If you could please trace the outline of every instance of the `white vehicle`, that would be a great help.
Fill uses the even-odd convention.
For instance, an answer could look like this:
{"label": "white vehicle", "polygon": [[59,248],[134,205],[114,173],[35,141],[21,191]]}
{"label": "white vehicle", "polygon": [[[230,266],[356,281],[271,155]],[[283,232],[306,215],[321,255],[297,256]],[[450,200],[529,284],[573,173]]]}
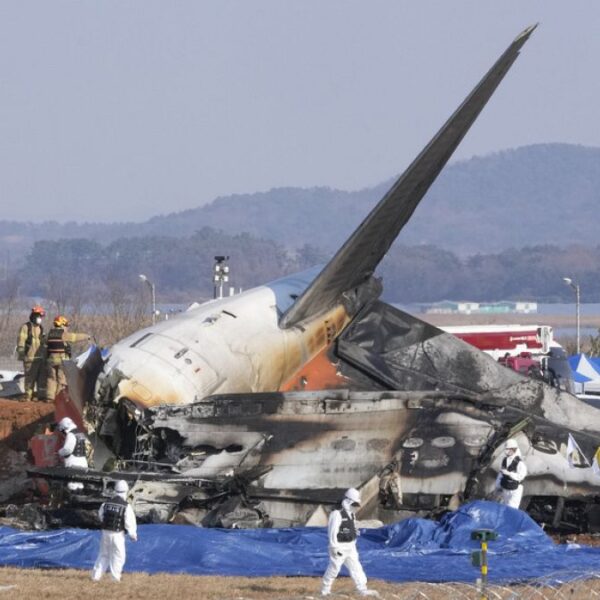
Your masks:
{"label": "white vehicle", "polygon": [[0,372],[0,398],[7,398],[17,396],[24,394],[23,378],[24,376],[22,372],[4,370]]}

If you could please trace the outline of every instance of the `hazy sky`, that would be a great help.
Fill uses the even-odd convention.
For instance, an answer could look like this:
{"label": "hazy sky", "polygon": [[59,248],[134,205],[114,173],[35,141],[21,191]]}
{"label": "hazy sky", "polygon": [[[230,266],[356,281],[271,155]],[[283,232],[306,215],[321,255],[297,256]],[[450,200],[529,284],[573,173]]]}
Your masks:
{"label": "hazy sky", "polygon": [[260,191],[280,186],[328,186],[352,190],[376,184],[402,171],[511,41],[526,25],[541,22],[519,59],[454,156],[454,160],[535,142],[566,142],[600,146],[600,2],[569,0],[472,0],[301,0],[184,0],[4,1],[0,3],[0,219],[35,220],[143,220],[151,216],[199,206],[220,195]]}

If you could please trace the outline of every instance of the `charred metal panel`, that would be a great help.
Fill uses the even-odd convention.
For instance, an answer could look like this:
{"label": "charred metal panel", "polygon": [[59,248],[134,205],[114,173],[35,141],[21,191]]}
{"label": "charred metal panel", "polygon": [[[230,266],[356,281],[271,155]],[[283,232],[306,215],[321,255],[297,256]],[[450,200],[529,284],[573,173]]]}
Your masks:
{"label": "charred metal panel", "polygon": [[[214,492],[202,495],[202,505],[221,523],[229,522],[222,499],[240,495],[262,502],[262,509],[231,499],[232,522],[253,522],[265,511],[264,522],[282,525],[304,523],[319,505],[336,501],[344,489],[380,479],[380,500],[390,519],[396,518],[394,511],[428,512],[464,499],[485,497],[492,491],[494,480],[499,469],[504,439],[516,436],[530,471],[525,483],[525,496],[582,497],[586,507],[595,498],[596,477],[591,468],[570,469],[564,455],[569,433],[573,433],[587,457],[600,445],[600,436],[566,428],[544,416],[560,417],[569,400],[539,383],[524,381],[499,394],[450,394],[445,392],[359,391],[341,390],[260,394],[234,394],[211,397],[191,405],[153,407],[141,412],[116,411],[117,427],[135,428],[136,452],[131,465],[161,472],[131,475],[137,480],[147,478],[153,483],[140,488],[139,510],[149,519],[166,518],[190,491],[185,487],[195,480],[201,491],[208,486]],[[258,476],[226,491],[221,483],[250,470]],[[552,400],[565,403],[561,410],[545,406]],[[368,517],[381,514],[375,502]],[[86,477],[69,471],[67,477]],[[158,508],[151,515],[153,497]]]}
{"label": "charred metal panel", "polygon": [[[200,477],[218,477],[239,469],[260,465],[272,467],[266,476],[253,484],[254,493],[267,489],[270,493],[300,488],[305,490],[342,489],[352,485],[359,486],[396,460],[403,491],[408,494],[455,495],[469,487],[470,494],[482,494],[491,489],[496,470],[488,471],[496,458],[494,453],[514,427],[524,431],[522,445],[528,461],[531,454],[533,486],[538,474],[543,478],[551,448],[566,444],[569,431],[545,418],[541,400],[518,406],[520,394],[513,389],[507,398],[494,394],[465,396],[436,392],[356,392],[345,390],[216,396],[185,407],[162,407],[146,409],[140,423],[148,439],[146,460],[172,464],[184,473]],[[592,474],[589,469],[583,474],[568,473],[565,478],[575,485],[585,484]],[[599,438],[578,434],[582,447],[591,454]],[[564,453],[554,452],[552,471],[565,469]],[[538,386],[523,392],[527,398],[540,396]],[[553,476],[544,479],[558,493],[557,477]],[[523,382],[521,386],[544,384]]]}
{"label": "charred metal panel", "polygon": [[[146,411],[143,426],[163,439],[166,428],[178,433],[183,455],[195,449],[205,451],[210,447],[216,450],[197,462],[193,473],[202,476],[215,476],[229,468],[259,464],[273,466],[272,470],[254,486],[272,490],[296,488],[312,489],[341,488],[360,484],[374,475],[403,451],[417,435],[425,436],[428,451],[410,448],[403,467],[411,477],[424,481],[440,473],[446,475],[454,470],[460,473],[458,479],[464,483],[466,477],[464,456],[473,457],[475,418],[468,416],[474,412],[481,418],[481,431],[478,439],[485,443],[491,426],[469,399],[461,400],[461,411],[457,411],[456,421],[465,420],[465,426],[453,425],[447,415],[448,396],[443,394],[418,394],[398,392],[345,392],[271,394],[218,396],[213,400],[223,418],[213,416],[203,419],[192,417],[196,406],[154,409]],[[249,405],[262,399],[263,415],[246,414],[240,409],[235,420],[230,420],[227,407]],[[447,481],[444,490],[455,494],[458,484]],[[228,445],[237,440],[236,452],[227,452]],[[472,445],[466,450],[461,440],[467,436]],[[160,461],[167,460],[168,456],[164,454],[153,457]],[[431,411],[441,418],[439,424],[432,415]],[[200,403],[205,407],[209,400]]]}
{"label": "charred metal panel", "polygon": [[359,314],[338,340],[337,355],[351,365],[391,389],[402,390],[432,390],[439,389],[475,393],[504,388],[523,379],[520,375],[498,364],[493,359],[454,336],[418,319],[383,302],[377,301]]}
{"label": "charred metal panel", "polygon": [[101,353],[98,347],[94,346],[81,368],[78,368],[76,363],[71,360],[64,360],[63,366],[69,389],[69,398],[75,405],[81,415],[85,406],[93,397],[94,388],[96,380],[104,365]]}
{"label": "charred metal panel", "polygon": [[600,434],[600,413],[598,409],[580,400],[574,395],[529,378],[525,378],[511,386],[495,391],[491,394],[485,395],[486,401],[488,395],[492,401],[517,406],[523,410],[532,412],[553,423],[561,429],[567,428],[571,431],[581,432],[585,439],[587,433],[595,438]]}

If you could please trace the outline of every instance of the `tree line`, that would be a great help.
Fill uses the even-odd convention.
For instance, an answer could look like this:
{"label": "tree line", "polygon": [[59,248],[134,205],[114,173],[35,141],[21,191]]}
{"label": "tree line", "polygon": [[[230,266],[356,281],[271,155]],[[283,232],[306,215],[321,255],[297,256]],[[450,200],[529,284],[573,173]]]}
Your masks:
{"label": "tree line", "polygon": [[399,302],[434,302],[444,300],[496,301],[505,300],[525,300],[550,303],[575,301],[573,291],[563,282],[563,277],[570,277],[581,286],[581,302],[600,302],[600,247],[573,245],[566,247],[543,245],[513,249],[491,254],[479,254],[462,258],[451,252],[434,246],[416,246],[410,247],[397,245],[392,248],[382,263],[381,267],[387,299]]}
{"label": "tree line", "polygon": [[[307,245],[292,253],[276,242],[256,238],[248,234],[229,236],[207,227],[188,237],[161,237],[157,236],[122,238],[105,245],[86,239],[66,239],[36,242],[19,269],[4,274],[0,281],[0,356],[12,353],[16,328],[27,317],[28,299],[42,298],[51,318],[55,313],[63,313],[107,346],[150,322],[149,289],[138,276],[143,273],[155,284],[157,304],[188,303],[210,299],[213,294],[213,265],[216,254],[230,256],[231,284],[237,292],[328,261],[329,255],[321,249]],[[573,291],[562,280],[566,275],[581,285],[582,302],[600,302],[600,248],[577,245],[562,247],[546,245],[464,257],[435,246],[408,246],[397,244],[390,249],[376,274],[383,277],[385,300],[398,303],[431,302],[446,300],[496,301],[501,300],[528,300],[542,302],[574,302]]]}
{"label": "tree line", "polygon": [[[107,245],[84,239],[69,239],[35,242],[21,269],[14,274],[21,295],[45,297],[58,307],[76,307],[103,299],[109,303],[116,294],[144,291],[138,275],[144,273],[155,285],[159,302],[184,302],[212,297],[212,271],[215,255],[230,255],[231,284],[236,290],[248,288],[326,262],[329,258],[323,250],[307,245],[292,253],[274,241],[259,239],[247,234],[231,236],[209,228],[205,228],[188,237],[161,237],[157,236],[122,238]],[[508,250],[494,254],[479,254],[463,258],[450,251],[430,245],[410,246],[395,244],[383,260],[377,273],[383,277],[385,299],[401,303],[453,300],[491,301],[506,300],[531,300],[541,302],[572,302],[573,294],[561,279],[567,276],[581,284],[582,302],[600,302],[600,248],[577,245],[562,247],[547,245]]]}

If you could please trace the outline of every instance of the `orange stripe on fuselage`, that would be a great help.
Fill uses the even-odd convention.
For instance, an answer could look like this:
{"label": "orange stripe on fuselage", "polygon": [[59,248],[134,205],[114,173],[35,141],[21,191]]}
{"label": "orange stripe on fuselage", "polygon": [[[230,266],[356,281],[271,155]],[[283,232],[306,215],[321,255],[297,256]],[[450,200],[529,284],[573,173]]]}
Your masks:
{"label": "orange stripe on fuselage", "polygon": [[346,378],[339,373],[337,366],[333,361],[330,350],[333,348],[333,343],[323,349],[280,387],[280,391],[311,391],[325,389],[345,388],[348,384]]}
{"label": "orange stripe on fuselage", "polygon": [[[337,338],[351,321],[344,307],[340,304],[310,322],[303,324],[304,332],[300,339],[300,344],[297,349],[306,357],[304,364],[299,362],[293,372],[279,387],[279,391],[332,389],[346,386],[346,379],[339,375],[331,349]],[[288,365],[292,367],[294,360],[288,346]]]}
{"label": "orange stripe on fuselage", "polygon": [[351,321],[343,306],[339,305],[307,326],[306,349],[311,357],[286,380],[279,387],[279,391],[286,392],[304,390],[321,390],[345,387],[347,383],[346,378],[339,374],[335,359],[333,355],[333,346],[337,338]]}

